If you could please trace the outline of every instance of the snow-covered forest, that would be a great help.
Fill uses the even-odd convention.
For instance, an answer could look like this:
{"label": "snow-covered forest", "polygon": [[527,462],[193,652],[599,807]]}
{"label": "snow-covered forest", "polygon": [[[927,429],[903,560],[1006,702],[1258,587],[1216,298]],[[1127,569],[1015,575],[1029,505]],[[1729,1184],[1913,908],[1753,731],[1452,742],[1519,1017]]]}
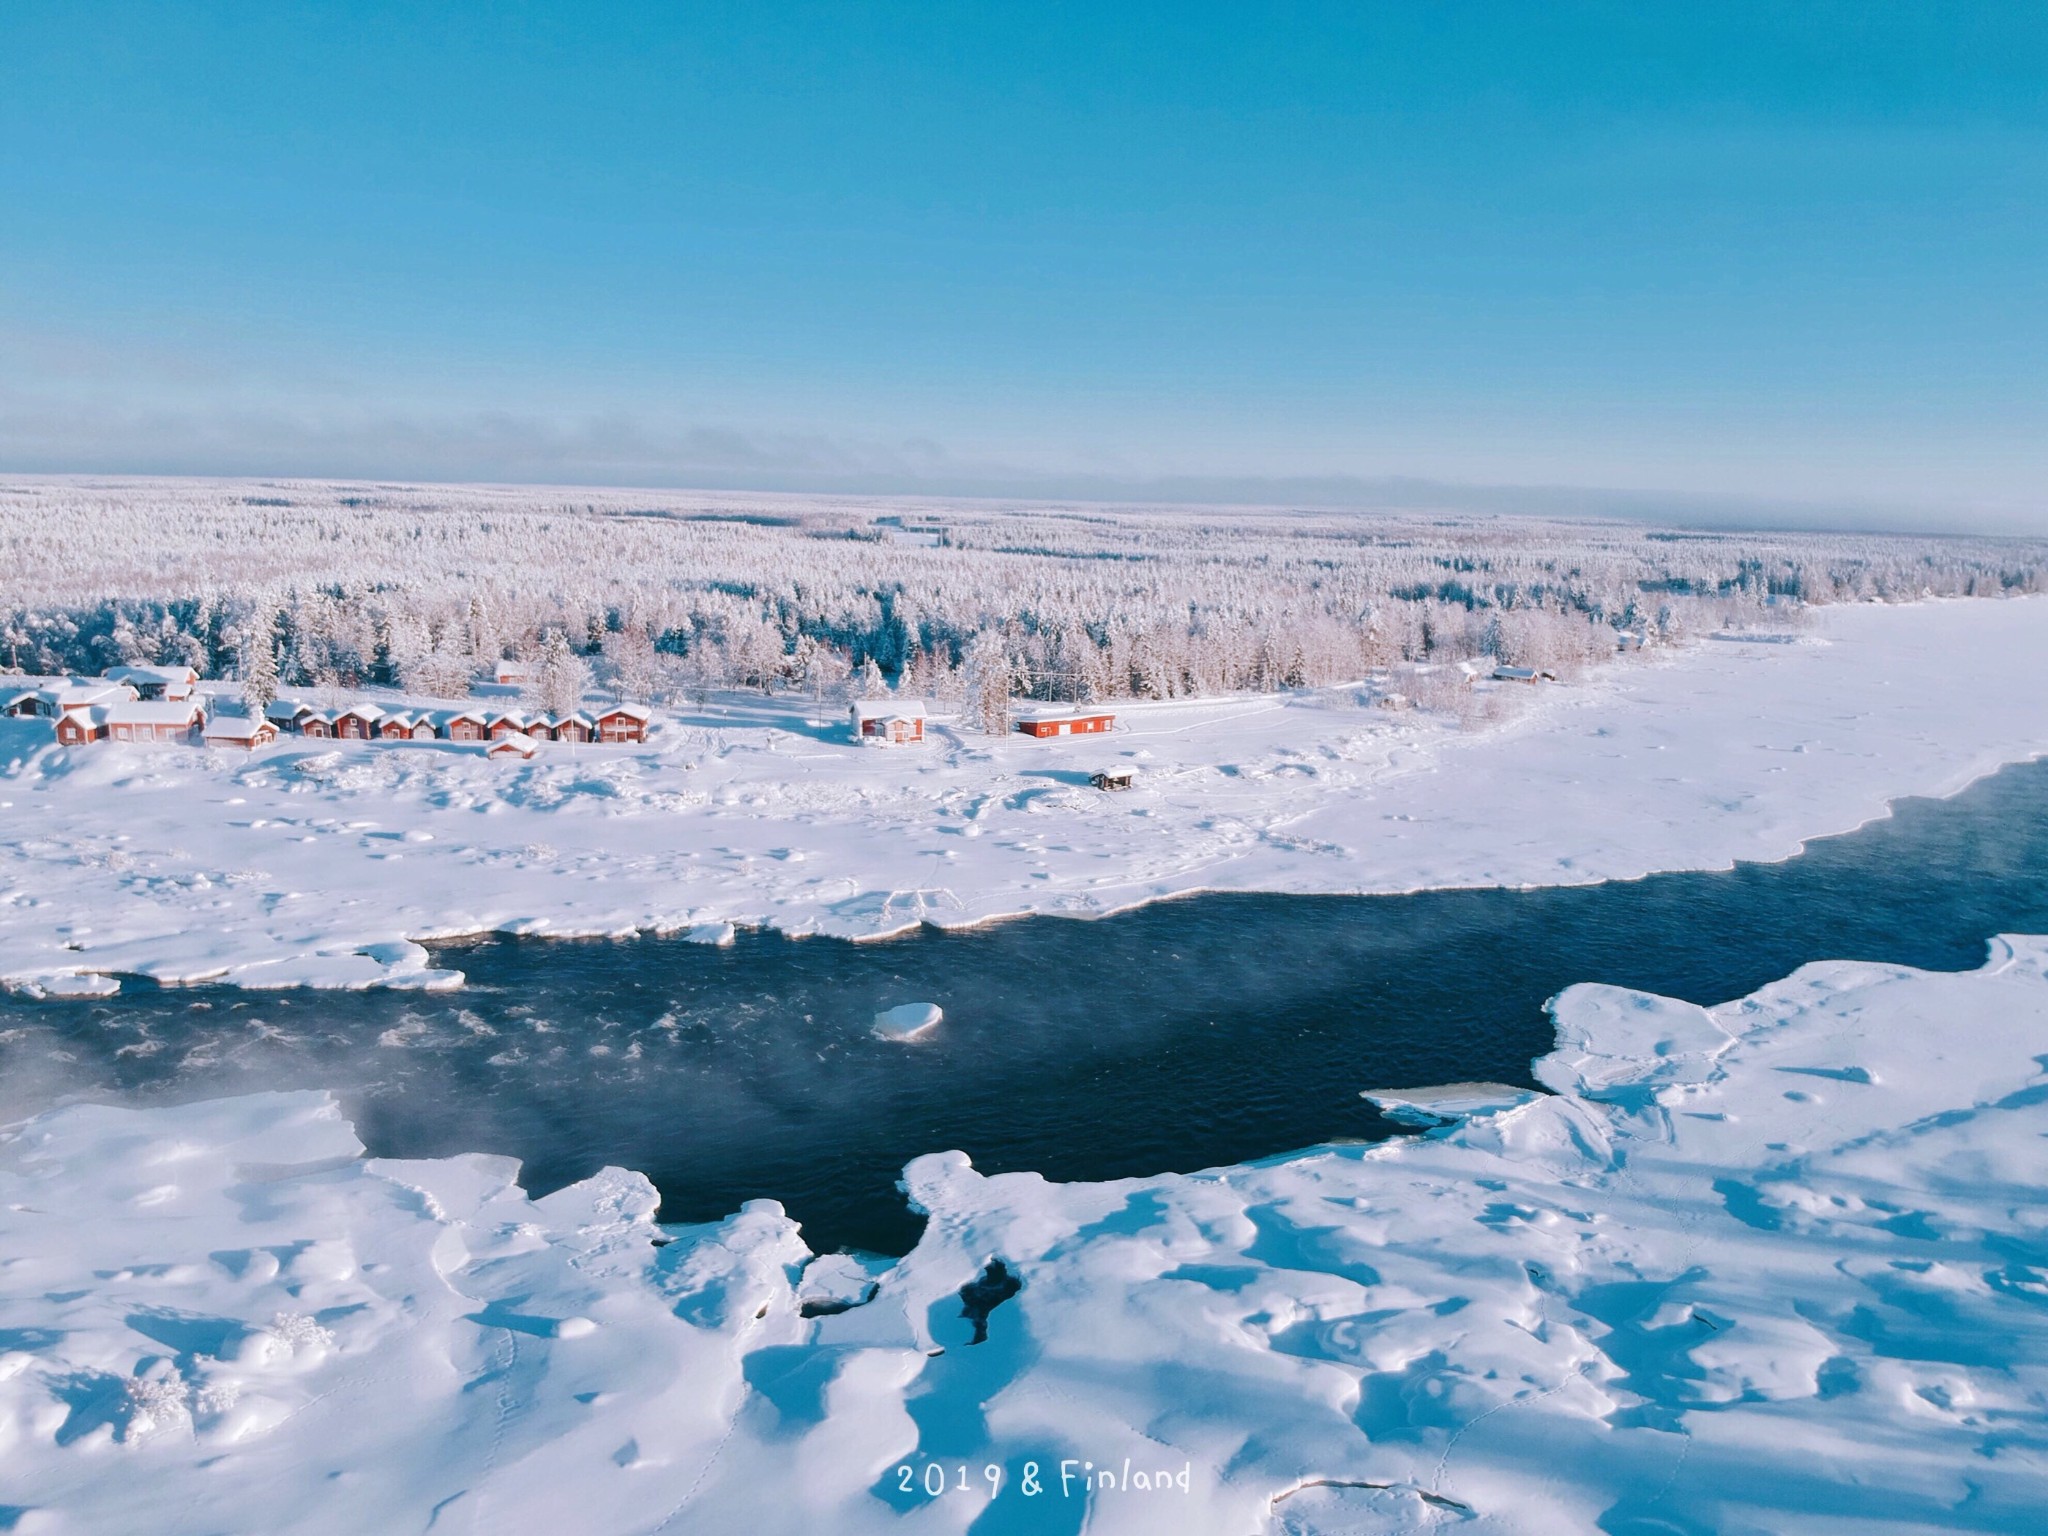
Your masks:
{"label": "snow-covered forest", "polygon": [[1013,506],[979,503],[341,483],[82,480],[0,482],[0,545],[9,577],[0,608],[0,665],[28,673],[91,672],[119,662],[184,662],[213,675],[271,674],[285,687],[396,683],[418,693],[455,697],[499,657],[575,658],[621,694],[656,698],[690,688],[896,686],[969,704],[1008,693],[1044,699],[1167,697],[1336,683],[1388,666],[1479,656],[1567,672],[1614,655],[1623,632],[1657,643],[1823,603],[2036,592],[2048,584],[2048,542],[1985,539],[1696,531],[1499,517]]}

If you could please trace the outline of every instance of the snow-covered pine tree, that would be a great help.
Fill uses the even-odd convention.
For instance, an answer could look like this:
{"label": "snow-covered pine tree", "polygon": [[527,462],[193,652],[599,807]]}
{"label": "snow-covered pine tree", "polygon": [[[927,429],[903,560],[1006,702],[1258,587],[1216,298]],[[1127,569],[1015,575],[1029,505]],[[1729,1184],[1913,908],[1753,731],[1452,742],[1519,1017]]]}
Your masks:
{"label": "snow-covered pine tree", "polygon": [[278,696],[279,680],[274,612],[266,607],[259,610],[245,630],[241,642],[240,670],[242,677],[242,696],[250,714],[259,717]]}
{"label": "snow-covered pine tree", "polygon": [[525,692],[528,701],[538,709],[554,716],[568,715],[579,709],[590,684],[590,669],[583,659],[574,653],[561,629],[550,629],[544,638],[540,654]]}
{"label": "snow-covered pine tree", "polygon": [[1010,696],[1013,677],[1013,664],[1005,638],[999,630],[978,631],[968,646],[963,667],[966,674],[962,722],[991,735],[1006,735],[1010,729]]}

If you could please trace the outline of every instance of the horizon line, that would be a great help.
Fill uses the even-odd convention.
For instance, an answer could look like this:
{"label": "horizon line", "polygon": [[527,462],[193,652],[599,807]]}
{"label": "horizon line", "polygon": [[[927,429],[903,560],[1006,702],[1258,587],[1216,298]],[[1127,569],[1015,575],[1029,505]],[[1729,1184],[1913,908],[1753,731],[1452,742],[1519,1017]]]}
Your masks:
{"label": "horizon line", "polygon": [[1978,508],[1969,526],[1956,524],[1957,509],[1906,503],[1555,483],[1466,482],[1411,475],[1311,474],[1293,475],[1059,474],[1004,470],[924,477],[913,474],[708,471],[700,477],[588,474],[526,479],[489,475],[274,469],[17,468],[0,466],[0,483],[123,482],[138,483],[280,483],[517,491],[632,493],[706,498],[728,496],[883,503],[904,500],[982,504],[994,509],[1104,509],[1506,517],[1706,529],[1718,532],[1807,532],[2028,541],[2048,538],[2048,526],[2026,526],[2027,512]]}

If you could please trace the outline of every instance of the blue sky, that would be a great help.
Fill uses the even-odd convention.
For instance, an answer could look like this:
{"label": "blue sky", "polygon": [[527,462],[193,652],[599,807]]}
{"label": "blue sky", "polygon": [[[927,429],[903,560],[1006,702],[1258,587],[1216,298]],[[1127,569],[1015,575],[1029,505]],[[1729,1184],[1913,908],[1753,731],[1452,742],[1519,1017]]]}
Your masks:
{"label": "blue sky", "polygon": [[1017,493],[1386,496],[1386,476],[1472,484],[1606,487],[1880,510],[1973,526],[2048,527],[2048,6],[1944,4],[884,5],[7,3],[0,26],[0,469],[363,475]]}

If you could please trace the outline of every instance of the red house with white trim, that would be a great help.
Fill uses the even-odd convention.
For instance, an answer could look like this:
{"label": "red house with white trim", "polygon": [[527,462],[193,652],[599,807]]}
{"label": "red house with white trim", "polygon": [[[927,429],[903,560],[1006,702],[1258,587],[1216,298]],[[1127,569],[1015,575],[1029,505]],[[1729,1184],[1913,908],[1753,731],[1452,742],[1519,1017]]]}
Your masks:
{"label": "red house with white trim", "polygon": [[644,706],[620,704],[603,709],[595,717],[596,740],[607,743],[640,743],[646,740],[646,730],[652,712]]}
{"label": "red house with white trim", "polygon": [[105,739],[107,733],[103,708],[89,707],[64,711],[57,719],[54,727],[57,743],[66,746],[74,746]]}
{"label": "red house with white trim", "polygon": [[459,742],[478,742],[485,739],[488,722],[486,716],[479,712],[470,710],[460,710],[449,715],[442,721],[440,733],[444,739]]}
{"label": "red house with white trim", "polygon": [[205,725],[205,712],[195,698],[180,700],[143,700],[125,701],[104,707],[105,739],[120,742],[192,742],[198,740]]}
{"label": "red house with white trim", "polygon": [[863,745],[882,746],[921,745],[925,739],[926,710],[923,701],[915,699],[882,698],[855,700],[850,707],[850,720],[854,738]]}
{"label": "red house with white trim", "polygon": [[251,750],[274,743],[278,735],[276,726],[269,718],[241,715],[219,715],[206,723],[203,729],[203,741],[206,746]]}
{"label": "red house with white trim", "polygon": [[435,739],[434,723],[426,713],[407,710],[399,710],[385,714],[378,723],[377,732],[379,740],[404,741],[420,741]]}
{"label": "red house with white trim", "polygon": [[361,740],[374,739],[378,733],[378,724],[385,712],[375,705],[355,703],[336,715],[334,733],[338,739]]}

